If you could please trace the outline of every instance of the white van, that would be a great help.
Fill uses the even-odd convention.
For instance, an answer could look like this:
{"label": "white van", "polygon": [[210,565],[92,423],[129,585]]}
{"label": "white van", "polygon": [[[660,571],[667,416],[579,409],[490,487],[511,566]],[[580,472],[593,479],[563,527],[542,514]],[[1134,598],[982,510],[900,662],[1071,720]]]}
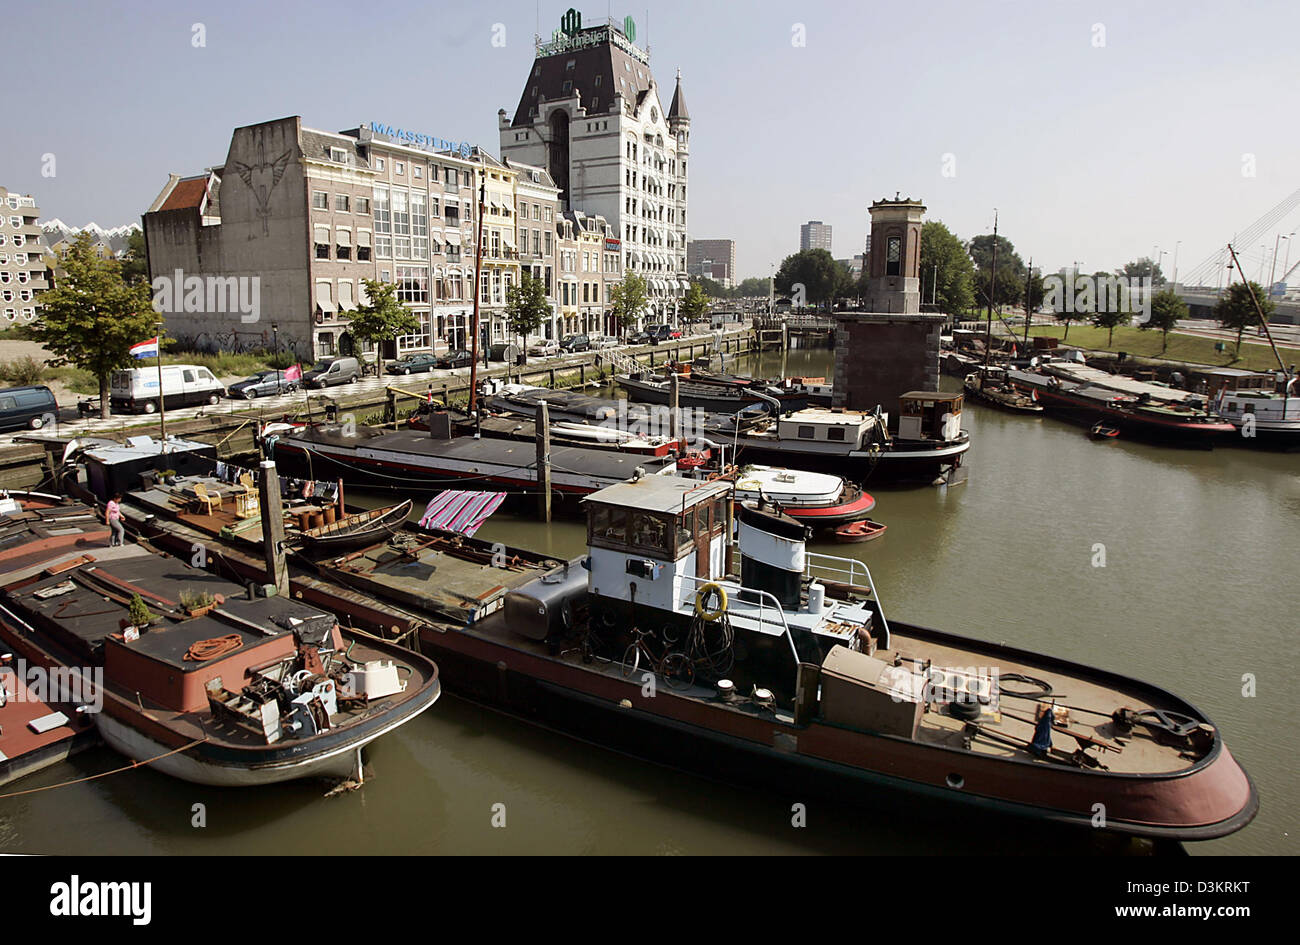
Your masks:
{"label": "white van", "polygon": [[[215,405],[226,393],[224,387],[206,367],[193,365],[163,365],[162,380],[165,407],[170,408],[205,403]],[[159,391],[159,376],[157,366],[115,371],[111,377],[110,390],[112,408],[116,410],[154,412],[158,409]]]}

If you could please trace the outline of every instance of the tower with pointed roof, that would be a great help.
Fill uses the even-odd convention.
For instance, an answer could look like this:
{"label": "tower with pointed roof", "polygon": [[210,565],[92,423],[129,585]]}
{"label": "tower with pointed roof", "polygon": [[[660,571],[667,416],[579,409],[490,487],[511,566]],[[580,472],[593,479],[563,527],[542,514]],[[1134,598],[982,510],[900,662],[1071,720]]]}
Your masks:
{"label": "tower with pointed roof", "polygon": [[624,271],[640,275],[646,280],[651,304],[646,320],[672,318],[687,287],[687,173],[690,121],[679,72],[671,104],[665,112],[646,51],[635,45],[636,30],[632,18],[583,27],[580,13],[570,9],[548,43],[537,43],[536,54],[513,116],[499,111],[501,154],[507,159],[546,168],[560,190],[561,209],[603,216],[610,225],[619,244]]}

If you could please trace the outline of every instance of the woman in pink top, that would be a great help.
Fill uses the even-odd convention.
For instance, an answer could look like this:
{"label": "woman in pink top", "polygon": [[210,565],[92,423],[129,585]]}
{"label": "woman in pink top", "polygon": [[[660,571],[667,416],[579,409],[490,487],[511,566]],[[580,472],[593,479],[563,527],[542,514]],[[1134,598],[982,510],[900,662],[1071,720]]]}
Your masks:
{"label": "woman in pink top", "polygon": [[125,535],[120,504],[123,495],[119,492],[114,494],[106,506],[106,522],[112,530],[112,535],[110,541],[110,546],[125,545]]}

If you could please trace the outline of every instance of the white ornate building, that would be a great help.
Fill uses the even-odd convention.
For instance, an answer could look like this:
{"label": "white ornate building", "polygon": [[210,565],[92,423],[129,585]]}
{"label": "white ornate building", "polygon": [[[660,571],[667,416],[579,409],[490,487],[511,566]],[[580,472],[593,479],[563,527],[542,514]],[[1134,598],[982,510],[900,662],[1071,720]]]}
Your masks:
{"label": "white ornate building", "polygon": [[569,13],[549,43],[540,44],[513,119],[499,111],[502,158],[545,168],[560,190],[559,208],[604,217],[621,243],[623,270],[646,278],[651,308],[646,320],[675,319],[677,304],[687,288],[687,189],[690,122],[679,75],[671,102],[666,111],[646,53],[634,44],[635,30],[631,20],[584,28],[576,14]]}

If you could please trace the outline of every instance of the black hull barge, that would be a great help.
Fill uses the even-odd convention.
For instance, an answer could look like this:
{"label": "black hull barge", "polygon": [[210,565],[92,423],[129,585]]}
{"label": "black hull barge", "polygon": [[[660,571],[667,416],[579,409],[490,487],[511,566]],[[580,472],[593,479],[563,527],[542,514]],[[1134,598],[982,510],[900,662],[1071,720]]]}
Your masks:
{"label": "black hull barge", "polygon": [[[803,526],[775,512],[745,507],[740,514],[739,575],[726,576],[727,485],[647,478],[602,491],[587,500],[590,556],[559,564],[507,548],[503,561],[490,561],[487,544],[468,541],[455,576],[458,595],[430,594],[406,561],[400,539],[340,559],[295,562],[293,593],[377,632],[405,636],[439,663],[450,692],[606,747],[717,778],[836,793],[872,786],[1036,820],[1093,828],[1103,803],[1106,832],[1177,841],[1217,838],[1246,826],[1259,807],[1254,786],[1228,750],[1217,727],[1190,703],[1154,686],[1111,672],[1028,651],[886,620],[866,569],[860,563],[806,552]],[[198,533],[184,524],[154,516],[138,524],[158,542],[188,550]],[[240,576],[256,573],[260,562],[251,550],[229,548],[219,563]],[[440,574],[440,561],[428,560],[420,573]]]}

